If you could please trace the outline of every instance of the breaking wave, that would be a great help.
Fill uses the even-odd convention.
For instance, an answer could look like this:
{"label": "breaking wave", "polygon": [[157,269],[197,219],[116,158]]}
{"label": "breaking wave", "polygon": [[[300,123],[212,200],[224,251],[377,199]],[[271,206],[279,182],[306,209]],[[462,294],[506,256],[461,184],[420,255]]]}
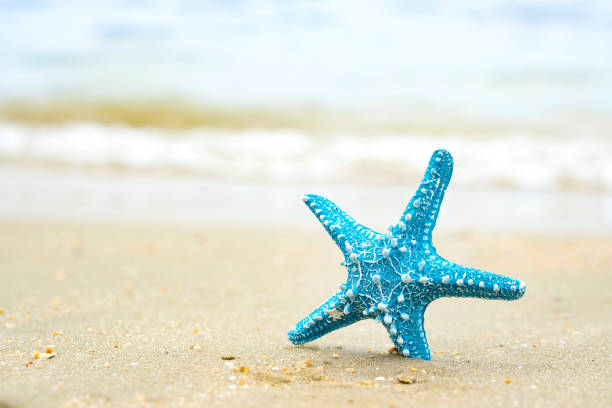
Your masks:
{"label": "breaking wave", "polygon": [[47,126],[36,126],[4,122],[0,124],[0,159],[10,162],[106,168],[122,171],[184,172],[208,178],[281,183],[309,182],[390,184],[419,178],[430,152],[440,146],[450,150],[463,169],[454,178],[454,185],[481,188],[496,187],[544,190],[562,189],[612,191],[612,142],[606,137],[567,138],[518,133],[485,138],[450,134],[439,136],[412,134],[390,134],[383,136],[370,136],[343,134],[324,136],[302,130],[222,129],[216,128],[168,129],[82,123]]}

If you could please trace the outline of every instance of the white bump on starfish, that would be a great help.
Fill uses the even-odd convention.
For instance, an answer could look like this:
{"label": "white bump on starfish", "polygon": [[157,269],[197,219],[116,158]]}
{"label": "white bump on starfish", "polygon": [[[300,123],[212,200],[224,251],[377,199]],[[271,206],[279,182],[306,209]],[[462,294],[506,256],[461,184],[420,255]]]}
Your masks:
{"label": "white bump on starfish", "polygon": [[400,230],[400,231],[405,232],[406,230],[406,224],[404,222],[400,221],[398,225],[398,226]]}
{"label": "white bump on starfish", "polygon": [[397,301],[400,303],[403,303],[405,299],[404,300],[404,296],[405,295],[401,294],[397,297]]}
{"label": "white bump on starfish", "polygon": [[383,303],[379,303],[377,306],[378,310],[381,311],[386,311],[384,312],[388,311],[387,307],[388,307],[387,305]]}
{"label": "white bump on starfish", "polygon": [[464,283],[462,277],[460,280],[459,278],[456,282],[457,286],[463,286]]}
{"label": "white bump on starfish", "polygon": [[522,281],[518,281],[520,282],[519,286],[519,290],[523,291],[524,289],[525,291],[526,286],[524,282]]}
{"label": "white bump on starfish", "polygon": [[469,279],[467,283],[469,286],[472,286],[474,283],[473,279]]}
{"label": "white bump on starfish", "polygon": [[357,254],[356,253],[352,253],[349,255],[349,259],[354,263],[359,263],[359,259]]}
{"label": "white bump on starfish", "polygon": [[406,284],[409,284],[413,282],[414,281],[410,276],[409,274],[402,274],[401,277],[402,282]]}
{"label": "white bump on starfish", "polygon": [[495,283],[493,289],[495,292],[499,292],[500,289],[498,285],[496,284]]}
{"label": "white bump on starfish", "polygon": [[383,320],[386,325],[390,325],[392,322],[392,317],[387,313],[386,315],[385,313]]}
{"label": "white bump on starfish", "polygon": [[347,303],[345,306],[343,311],[344,315],[346,315],[350,314],[352,307],[351,303]]}
{"label": "white bump on starfish", "polygon": [[402,350],[402,354],[406,357],[409,357],[410,353],[408,349],[406,348]]}
{"label": "white bump on starfish", "polygon": [[392,238],[391,241],[391,245],[393,248],[397,248],[398,243],[397,238]]}
{"label": "white bump on starfish", "polygon": [[380,276],[381,275],[376,274],[372,275],[372,280],[375,284],[379,284],[380,282]]}
{"label": "white bump on starfish", "polygon": [[423,272],[422,271],[425,265],[426,264],[424,260],[421,260],[418,265],[418,268],[419,272]]}
{"label": "white bump on starfish", "polygon": [[411,213],[407,213],[404,218],[407,222],[411,220],[413,216],[412,215]]}
{"label": "white bump on starfish", "polygon": [[407,252],[407,248],[403,246],[404,247],[400,247],[399,250],[400,252],[405,253]]}
{"label": "white bump on starfish", "polygon": [[416,241],[417,240],[413,239],[410,241],[411,246],[415,247],[414,246],[416,245]]}
{"label": "white bump on starfish", "polygon": [[354,297],[354,293],[352,289],[348,289],[346,292],[346,296],[350,298],[353,298]]}
{"label": "white bump on starfish", "polygon": [[388,248],[384,248],[382,251],[382,255],[386,258],[388,258],[390,253],[390,249]]}
{"label": "white bump on starfish", "polygon": [[479,288],[484,288],[485,286],[484,282],[482,281],[480,281],[479,286],[478,284]]}
{"label": "white bump on starfish", "polygon": [[320,321],[324,319],[322,316],[318,315],[313,319]]}
{"label": "white bump on starfish", "polygon": [[403,338],[400,336],[398,336],[396,340],[398,344],[402,345],[404,342]]}
{"label": "white bump on starfish", "polygon": [[394,336],[397,334],[397,327],[396,329],[395,325],[391,325],[389,330],[391,335]]}
{"label": "white bump on starfish", "polygon": [[322,212],[322,210],[320,209],[318,209],[314,211],[316,212],[314,213],[318,214]]}
{"label": "white bump on starfish", "polygon": [[413,203],[414,208],[418,208],[420,205],[420,199],[416,199]]}
{"label": "white bump on starfish", "polygon": [[445,276],[443,276],[441,281],[442,281],[443,284],[448,284],[449,280],[449,276],[447,275]]}
{"label": "white bump on starfish", "polygon": [[347,241],[345,241],[345,246],[346,250],[349,254],[353,252],[351,244]]}
{"label": "white bump on starfish", "polygon": [[513,285],[511,286],[510,287],[510,291],[514,292],[516,291],[516,287],[517,286]]}
{"label": "white bump on starfish", "polygon": [[428,283],[429,279],[429,278],[424,276],[420,278],[419,281],[421,284],[425,284]]}
{"label": "white bump on starfish", "polygon": [[406,313],[401,313],[401,315],[400,316],[402,320],[409,320],[409,315]]}

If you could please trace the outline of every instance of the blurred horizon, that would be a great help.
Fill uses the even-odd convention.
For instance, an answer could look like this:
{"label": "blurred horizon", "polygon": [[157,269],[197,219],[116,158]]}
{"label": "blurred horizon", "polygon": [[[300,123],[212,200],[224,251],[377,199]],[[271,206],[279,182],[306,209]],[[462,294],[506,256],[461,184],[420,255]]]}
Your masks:
{"label": "blurred horizon", "polygon": [[[108,207],[125,201],[136,209],[156,199],[154,218],[174,217],[176,211],[195,217],[201,207],[223,219],[233,216],[209,195],[196,198],[196,203],[166,203],[166,192],[140,188],[139,182],[173,191],[176,182],[179,196],[188,199],[195,189],[211,189],[227,199],[243,201],[248,208],[260,196],[258,214],[273,218],[294,211],[288,195],[312,188],[334,191],[350,185],[363,197],[411,185],[420,179],[424,159],[440,146],[453,152],[458,168],[452,184],[466,200],[474,193],[482,201],[474,214],[466,202],[458,211],[468,224],[495,206],[515,216],[502,221],[491,212],[490,225],[559,228],[557,217],[571,215],[575,205],[583,217],[564,224],[569,230],[612,230],[612,47],[612,3],[603,1],[440,1],[355,3],[346,1],[138,1],[0,0],[0,177],[9,180],[0,214],[107,214],[121,215]],[[274,214],[262,207],[278,205]]]}
{"label": "blurred horizon", "polygon": [[0,105],[77,100],[91,103],[98,101],[142,102],[148,100],[228,108],[265,106],[269,109],[312,107],[321,111],[355,110],[403,114],[411,111],[444,117],[447,113],[473,121],[534,120],[557,117],[569,113],[610,114],[612,108],[612,5],[602,1],[470,1],[459,4],[449,1],[406,3],[391,1],[363,4],[339,1],[328,2],[144,1],[139,2],[11,0],[1,2],[0,57],[4,71],[0,79]]}

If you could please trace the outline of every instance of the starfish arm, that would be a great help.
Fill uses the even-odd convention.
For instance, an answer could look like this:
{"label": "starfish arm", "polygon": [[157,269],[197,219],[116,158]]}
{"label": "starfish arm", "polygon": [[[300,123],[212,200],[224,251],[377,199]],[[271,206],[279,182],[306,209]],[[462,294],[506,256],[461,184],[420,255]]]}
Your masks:
{"label": "starfish arm", "polygon": [[435,151],[431,156],[428,167],[416,192],[406,207],[400,218],[398,224],[392,227],[392,232],[403,238],[404,241],[427,241],[431,242],[431,234],[436,222],[442,200],[446,189],[450,181],[453,170],[453,159],[451,155],[448,151],[441,149]]}
{"label": "starfish arm", "polygon": [[419,358],[425,360],[431,360],[430,353],[427,341],[424,326],[424,314],[426,305],[417,305],[415,306],[407,306],[395,311],[390,311],[391,320],[389,324],[385,324],[390,337],[398,351],[406,357],[413,358]]}
{"label": "starfish arm", "polygon": [[380,234],[356,222],[352,217],[342,210],[330,200],[324,197],[313,194],[308,194],[303,197],[304,202],[317,217],[328,233],[344,254],[346,258],[350,258],[354,248],[364,240],[370,240]]}
{"label": "starfish arm", "polygon": [[504,276],[473,268],[462,266],[438,257],[437,263],[439,267],[434,269],[430,275],[433,285],[437,291],[436,297],[441,297],[445,296],[454,297],[468,297],[492,299],[513,300],[520,298],[525,293],[526,287],[525,283],[519,280]]}
{"label": "starfish arm", "polygon": [[346,326],[363,319],[366,318],[362,313],[352,309],[351,305],[342,294],[342,292],[338,292],[306,317],[296,324],[295,328],[288,333],[288,337],[291,342],[295,344],[303,344],[314,340],[330,332]]}

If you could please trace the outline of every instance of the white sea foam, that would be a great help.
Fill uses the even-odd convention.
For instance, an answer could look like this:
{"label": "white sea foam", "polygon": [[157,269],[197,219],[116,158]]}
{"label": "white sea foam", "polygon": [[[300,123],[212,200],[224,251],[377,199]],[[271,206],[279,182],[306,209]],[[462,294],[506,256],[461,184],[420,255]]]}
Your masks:
{"label": "white sea foam", "polygon": [[273,182],[359,183],[391,184],[419,178],[430,153],[439,146],[450,150],[461,167],[454,177],[454,185],[470,188],[506,187],[539,190],[548,190],[561,188],[612,191],[612,141],[601,136],[581,139],[538,136],[519,134],[487,138],[452,135],[433,136],[417,135],[358,136],[342,135],[325,137],[294,130],[252,130],[235,131],[212,129],[198,129],[173,131],[151,128],[135,128],[87,123],[40,127],[0,122],[0,158],[6,160],[122,168],[127,171],[136,170],[182,171],[215,179]]}

